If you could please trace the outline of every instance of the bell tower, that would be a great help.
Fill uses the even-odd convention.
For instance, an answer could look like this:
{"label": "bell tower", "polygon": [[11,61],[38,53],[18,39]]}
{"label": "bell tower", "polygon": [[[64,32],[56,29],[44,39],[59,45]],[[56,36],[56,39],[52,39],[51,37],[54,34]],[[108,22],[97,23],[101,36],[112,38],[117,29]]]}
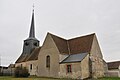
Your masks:
{"label": "bell tower", "polygon": [[38,41],[35,37],[35,30],[34,17],[34,7],[33,5],[32,17],[30,29],[29,36],[26,40],[24,40],[23,50],[22,54],[23,56],[28,55],[32,54],[30,53],[35,49],[33,48],[39,47],[39,39]]}

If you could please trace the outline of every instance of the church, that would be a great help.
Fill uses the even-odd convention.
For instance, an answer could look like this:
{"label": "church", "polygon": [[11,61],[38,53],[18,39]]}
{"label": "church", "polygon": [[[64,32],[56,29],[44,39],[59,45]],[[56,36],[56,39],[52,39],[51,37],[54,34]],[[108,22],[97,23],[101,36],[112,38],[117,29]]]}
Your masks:
{"label": "church", "polygon": [[39,40],[35,38],[35,33],[34,14],[34,10],[33,8],[31,24],[30,29],[29,36],[28,38],[24,40],[23,49],[22,53],[15,63],[15,67],[26,67],[31,75],[35,75],[41,77],[45,77],[62,78],[66,78],[81,79],[92,78],[96,78],[103,77],[105,72],[104,69],[103,56],[98,42],[96,34],[94,33],[78,37],[70,39],[65,39],[56,35],[52,34],[48,32],[42,46],[39,46]]}

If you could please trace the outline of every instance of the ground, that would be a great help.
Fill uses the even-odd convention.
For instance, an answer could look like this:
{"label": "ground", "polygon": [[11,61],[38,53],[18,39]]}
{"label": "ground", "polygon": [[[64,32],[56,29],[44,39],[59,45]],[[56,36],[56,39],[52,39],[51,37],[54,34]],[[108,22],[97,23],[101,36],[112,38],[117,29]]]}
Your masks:
{"label": "ground", "polygon": [[104,77],[106,78],[97,79],[100,80],[120,80],[120,77]]}
{"label": "ground", "polygon": [[[14,78],[14,77],[8,77],[8,76],[0,76],[0,80],[70,80],[71,79],[37,78],[37,77],[31,77],[31,78]],[[120,78],[117,77],[106,77],[106,78],[97,79],[97,80],[120,80]],[[72,80],[72,79],[71,80]]]}

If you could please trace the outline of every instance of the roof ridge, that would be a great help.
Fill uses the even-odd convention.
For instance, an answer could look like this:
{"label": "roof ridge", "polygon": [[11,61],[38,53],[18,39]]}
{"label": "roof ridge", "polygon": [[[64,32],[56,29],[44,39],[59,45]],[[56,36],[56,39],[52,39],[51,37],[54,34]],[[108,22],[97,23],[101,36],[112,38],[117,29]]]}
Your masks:
{"label": "roof ridge", "polygon": [[120,61],[114,61],[110,62],[106,62],[109,63],[113,63],[120,62]]}
{"label": "roof ridge", "polygon": [[93,33],[86,35],[75,37],[70,39],[66,39],[59,36],[53,34],[49,32],[47,33],[53,36],[57,37],[61,39],[67,40],[67,41],[79,38],[90,36],[95,35],[97,34]]}
{"label": "roof ridge", "polygon": [[68,42],[70,40],[81,38],[89,36],[96,35],[95,33],[91,33],[91,34],[80,36],[69,39],[68,38]]}
{"label": "roof ridge", "polygon": [[71,54],[75,53],[75,54],[80,52],[84,53],[82,52],[90,52],[93,41],[95,34],[94,32],[93,34],[91,34],[87,35],[74,38],[68,40],[69,46],[70,44],[70,48],[71,52],[70,50]]}
{"label": "roof ridge", "polygon": [[47,33],[53,36],[57,37],[64,40],[68,40],[66,39],[61,37],[53,34],[49,32]]}
{"label": "roof ridge", "polygon": [[[48,32],[49,35],[51,36],[57,47],[60,52],[61,53],[74,54],[72,53],[76,54],[80,52],[90,52],[93,41],[93,39],[95,35],[95,33],[94,33],[87,35],[74,38],[68,40],[55,35]],[[87,47],[85,46],[88,45]]]}

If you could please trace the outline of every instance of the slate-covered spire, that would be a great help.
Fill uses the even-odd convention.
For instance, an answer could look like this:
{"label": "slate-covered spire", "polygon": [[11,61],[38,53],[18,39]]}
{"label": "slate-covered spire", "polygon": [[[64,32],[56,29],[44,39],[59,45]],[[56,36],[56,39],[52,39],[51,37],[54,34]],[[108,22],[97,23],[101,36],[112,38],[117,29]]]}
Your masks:
{"label": "slate-covered spire", "polygon": [[30,29],[29,38],[35,38],[35,32],[34,25],[35,27],[34,22],[34,7],[33,5],[33,9],[32,16],[31,25]]}

